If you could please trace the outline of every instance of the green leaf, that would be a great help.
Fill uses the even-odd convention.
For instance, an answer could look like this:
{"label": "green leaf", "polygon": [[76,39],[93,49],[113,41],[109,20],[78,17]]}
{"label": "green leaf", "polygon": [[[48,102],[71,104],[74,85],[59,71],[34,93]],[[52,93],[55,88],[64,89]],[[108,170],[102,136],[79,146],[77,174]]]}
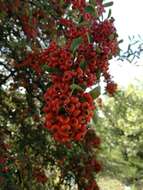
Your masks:
{"label": "green leaf", "polygon": [[80,86],[79,85],[74,83],[75,84],[73,84],[69,87],[73,90],[72,91],[76,90],[80,90],[83,91],[84,89]]}
{"label": "green leaf", "polygon": [[56,72],[57,73],[62,72],[57,68],[47,67],[49,66],[45,64],[45,65],[42,66],[42,68],[45,72],[45,70],[49,72],[49,73],[53,73]]}
{"label": "green leaf", "polygon": [[94,16],[97,16],[97,13],[95,8],[93,7],[95,6],[90,5],[86,7],[85,8],[85,12],[88,13],[89,13]]}
{"label": "green leaf", "polygon": [[112,1],[104,4],[102,5],[105,7],[109,7],[113,5],[113,2]]}
{"label": "green leaf", "polygon": [[123,43],[123,39],[122,39],[118,41],[118,44]]}
{"label": "green leaf", "polygon": [[110,8],[108,14],[107,18],[110,18],[112,13],[112,10]]}
{"label": "green leaf", "polygon": [[79,20],[79,24],[83,22],[84,21],[83,16],[80,16]]}
{"label": "green leaf", "polygon": [[100,47],[96,47],[96,52],[97,54],[101,54],[102,51]]}
{"label": "green leaf", "polygon": [[93,5],[96,5],[96,0],[89,0],[89,3]]}
{"label": "green leaf", "polygon": [[77,37],[79,38],[75,38],[72,42],[71,47],[72,52],[75,52],[77,48],[78,48],[82,41],[82,37]]}
{"label": "green leaf", "polygon": [[93,113],[94,113],[92,119],[93,124],[96,125],[98,117],[98,114],[96,108]]}
{"label": "green leaf", "polygon": [[115,34],[113,32],[109,37],[110,42],[111,41],[115,38]]}
{"label": "green leaf", "polygon": [[101,88],[102,87],[98,86],[96,87],[92,90],[89,92],[93,99],[95,99],[100,96],[101,92]]}
{"label": "green leaf", "polygon": [[88,32],[87,34],[88,42],[91,43],[93,43],[94,40],[93,39],[92,34],[91,36]]}
{"label": "green leaf", "polygon": [[80,63],[80,67],[81,69],[85,69],[87,64],[85,61],[84,61]]}

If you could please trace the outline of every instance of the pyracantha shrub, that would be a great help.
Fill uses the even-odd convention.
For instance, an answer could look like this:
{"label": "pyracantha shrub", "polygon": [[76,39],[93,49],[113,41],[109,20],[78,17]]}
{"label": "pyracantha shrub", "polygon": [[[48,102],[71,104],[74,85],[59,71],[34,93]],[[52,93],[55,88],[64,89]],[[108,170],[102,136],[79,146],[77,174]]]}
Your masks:
{"label": "pyracantha shrub", "polygon": [[[14,145],[10,152],[12,154],[14,171],[12,175],[14,179],[12,183],[18,185],[21,189],[28,188],[33,184],[35,189],[47,184],[50,186],[50,178],[45,171],[51,171],[55,165],[59,180],[58,184],[53,180],[56,189],[70,179],[74,180],[77,185],[79,190],[99,190],[95,180],[95,175],[102,169],[101,164],[98,160],[96,154],[100,144],[100,138],[96,136],[95,132],[90,125],[94,114],[95,106],[94,101],[100,94],[100,82],[103,77],[106,84],[105,90],[109,95],[113,95],[118,86],[112,81],[112,77],[109,72],[109,61],[118,54],[119,50],[118,43],[118,36],[114,24],[114,20],[110,14],[106,15],[106,6],[113,4],[111,3],[106,3],[102,0],[53,0],[49,1],[45,0],[23,1],[18,0],[10,1],[6,1],[2,0],[0,8],[1,13],[0,18],[1,36],[3,40],[0,45],[1,53],[5,62],[0,62],[1,65],[7,70],[6,74],[2,71],[1,76],[0,85],[5,84],[10,77],[10,91],[14,90],[16,93],[20,91],[21,86],[24,91],[22,97],[12,99],[14,104],[7,105],[4,100],[1,107],[3,118],[7,116],[7,109],[10,116],[6,124],[3,124],[2,129],[6,126],[14,126],[9,129],[12,134],[8,140]],[[0,174],[6,176],[11,170],[7,170],[10,157],[6,157],[2,155],[0,158]],[[2,175],[0,184],[4,178]],[[4,118],[1,123],[5,122]],[[12,107],[9,111],[9,106]]]}
{"label": "pyracantha shrub", "polygon": [[[94,105],[94,99],[91,94],[86,90],[96,84],[99,84],[100,79],[103,75],[107,84],[106,90],[111,96],[115,91],[117,86],[113,82],[109,73],[109,60],[118,53],[119,49],[118,47],[117,36],[113,18],[102,20],[100,18],[104,11],[102,1],[97,1],[97,5],[93,6],[92,2],[88,2],[84,1],[65,1],[62,7],[66,9],[61,16],[55,20],[55,26],[58,31],[56,39],[49,42],[49,47],[39,52],[31,52],[17,67],[31,67],[40,78],[42,76],[46,69],[49,74],[50,85],[44,94],[45,104],[44,108],[45,116],[45,127],[51,132],[56,140],[62,142],[67,142],[75,140],[81,140],[86,133],[88,125],[93,115]],[[28,29],[24,31],[28,38],[31,37],[35,38],[36,32],[32,32],[28,24],[29,22],[27,17],[24,21],[24,25]],[[32,19],[32,26],[35,27],[35,23]],[[73,17],[69,16],[70,11]],[[98,9],[100,9],[99,14]],[[96,10],[97,14],[95,14]]]}

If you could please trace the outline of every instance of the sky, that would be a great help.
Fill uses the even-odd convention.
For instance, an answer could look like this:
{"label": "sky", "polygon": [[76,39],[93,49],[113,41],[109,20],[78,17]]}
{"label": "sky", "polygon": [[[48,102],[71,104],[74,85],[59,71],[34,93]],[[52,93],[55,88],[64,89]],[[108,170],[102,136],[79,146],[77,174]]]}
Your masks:
{"label": "sky", "polygon": [[[136,36],[141,35],[143,38],[143,20],[142,22],[143,16],[143,0],[135,0],[137,1],[129,0],[114,0],[114,4],[112,7],[112,14],[115,19],[115,25],[117,29],[120,39],[123,39],[124,41],[122,45],[120,47],[124,49],[125,48],[127,47],[129,41],[128,40],[128,36],[132,36],[134,35]],[[133,84],[137,82],[137,79],[142,80],[143,82],[143,58],[142,58],[138,60],[138,64],[142,66],[132,66],[135,64],[130,64],[126,61],[122,62],[118,61],[111,61],[111,64],[110,69],[113,76],[114,74],[114,80],[121,86],[125,87],[129,84]]]}
{"label": "sky", "polygon": [[116,20],[116,26],[120,35],[125,38],[129,35],[127,34],[133,35],[142,34],[143,36],[143,26],[142,22],[143,14],[143,0],[135,0],[137,1],[131,0],[114,0],[114,4],[112,8],[112,13]]}

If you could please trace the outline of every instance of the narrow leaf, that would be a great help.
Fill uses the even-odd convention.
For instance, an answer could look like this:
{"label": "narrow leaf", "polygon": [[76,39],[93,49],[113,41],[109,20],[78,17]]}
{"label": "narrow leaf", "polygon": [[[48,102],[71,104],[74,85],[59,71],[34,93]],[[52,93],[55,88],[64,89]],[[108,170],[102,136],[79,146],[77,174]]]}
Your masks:
{"label": "narrow leaf", "polygon": [[110,34],[112,35],[108,35],[110,36],[108,37],[111,42],[115,37],[114,33]]}
{"label": "narrow leaf", "polygon": [[112,1],[104,4],[102,5],[105,7],[109,7],[113,5],[113,2]]}
{"label": "narrow leaf", "polygon": [[109,9],[108,16],[107,18],[110,18],[112,13],[112,11],[113,10]]}
{"label": "narrow leaf", "polygon": [[89,3],[93,5],[96,5],[96,0],[89,0]]}
{"label": "narrow leaf", "polygon": [[77,38],[72,41],[71,48],[72,52],[75,52],[77,48],[78,48],[82,41],[82,39],[83,38],[79,37]]}
{"label": "narrow leaf", "polygon": [[48,67],[49,66],[45,64],[45,65],[42,66],[42,69],[50,73],[51,73],[58,72],[56,73],[61,72],[58,68]]}
{"label": "narrow leaf", "polygon": [[93,99],[97,99],[95,98],[99,97],[100,93],[101,95],[101,90],[100,86],[95,87],[93,90],[92,90],[89,92]]}
{"label": "narrow leaf", "polygon": [[80,67],[81,69],[85,69],[87,65],[88,64],[84,61],[80,63]]}
{"label": "narrow leaf", "polygon": [[77,84],[73,83],[75,84],[73,84],[70,86],[72,90],[72,91],[77,90],[82,90],[83,92],[83,88]]}
{"label": "narrow leaf", "polygon": [[88,13],[89,13],[94,16],[97,16],[96,10],[95,10],[94,6],[90,5],[86,7],[85,8],[85,12]]}
{"label": "narrow leaf", "polygon": [[122,39],[118,41],[118,44],[123,43],[123,39]]}

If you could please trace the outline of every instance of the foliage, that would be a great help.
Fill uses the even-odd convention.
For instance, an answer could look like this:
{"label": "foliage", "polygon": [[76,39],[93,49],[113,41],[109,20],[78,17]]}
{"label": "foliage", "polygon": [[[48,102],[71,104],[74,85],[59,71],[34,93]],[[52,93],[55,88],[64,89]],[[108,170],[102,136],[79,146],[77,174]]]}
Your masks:
{"label": "foliage", "polygon": [[[65,189],[75,184],[79,190],[99,190],[98,186],[95,180],[97,173],[101,170],[101,165],[96,155],[98,151],[100,140],[96,134],[90,123],[95,108],[94,101],[100,94],[100,78],[104,77],[106,84],[105,89],[110,96],[116,91],[117,85],[113,82],[109,72],[109,60],[119,53],[118,40],[118,36],[114,24],[114,20],[111,16],[111,9],[107,17],[104,16],[105,8],[112,5],[112,2],[107,2],[100,0],[91,0],[88,2],[84,0],[27,0],[23,1],[17,0],[1,0],[0,12],[0,53],[1,57],[0,64],[1,72],[0,70],[1,102],[0,130],[1,138],[0,177],[0,182],[2,189],[61,189]],[[95,86],[91,93],[86,90]]]}
{"label": "foliage", "polygon": [[143,142],[143,116],[142,112],[143,96],[142,90],[133,86],[129,86],[128,89],[119,91],[114,97],[115,98],[110,98],[106,100],[104,105],[102,109],[103,110],[99,109],[99,115],[98,120],[95,121],[96,128],[101,137],[102,141],[102,152],[101,156],[104,161],[104,169],[103,174],[117,178],[127,184],[132,184],[137,185],[138,188],[142,187],[141,182],[143,178],[143,154],[142,150]]}
{"label": "foliage", "polygon": [[61,143],[54,142],[47,130],[43,128],[41,120],[38,116],[33,116],[27,111],[28,107],[26,100],[25,95],[21,94],[18,92],[7,92],[1,91],[1,98],[2,100],[0,112],[0,121],[1,125],[0,129],[1,137],[1,149],[0,164],[1,168],[0,173],[0,179],[1,185],[3,185],[5,189],[9,188],[18,189],[51,189],[55,187],[55,189],[60,189],[72,186],[76,183],[83,186],[85,182],[83,181],[84,177],[89,175],[91,179],[93,174],[99,171],[101,167],[99,163],[96,158],[96,152],[92,149],[96,150],[100,144],[100,140],[94,133],[94,129],[90,129],[86,135],[84,141],[77,143],[73,143],[73,146],[59,144]]}

